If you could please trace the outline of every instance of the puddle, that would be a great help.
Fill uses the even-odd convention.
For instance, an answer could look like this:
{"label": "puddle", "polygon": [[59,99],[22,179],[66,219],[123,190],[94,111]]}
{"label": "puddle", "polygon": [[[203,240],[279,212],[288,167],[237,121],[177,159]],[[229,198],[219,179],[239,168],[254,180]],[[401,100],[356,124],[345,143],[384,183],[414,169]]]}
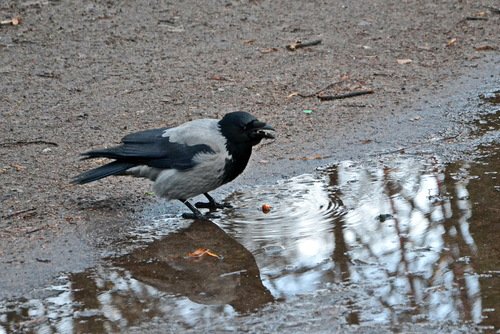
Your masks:
{"label": "puddle", "polygon": [[[500,329],[500,254],[497,246],[500,203],[499,160],[498,147],[489,149],[495,153],[483,161],[442,164],[437,157],[417,158],[396,158],[374,163],[344,162],[311,175],[304,175],[281,182],[277,185],[257,187],[233,194],[228,199],[235,207],[223,212],[221,218],[212,222],[188,222],[170,217],[159,217],[131,232],[130,238],[122,243],[135,248],[131,253],[108,259],[104,265],[60,278],[61,284],[47,289],[52,296],[43,299],[4,301],[0,303],[0,333],[17,331],[47,333],[87,332],[100,333],[134,330],[154,321],[160,329],[167,324],[179,330],[206,328],[218,322],[220,330],[233,331],[242,322],[255,320],[255,310],[266,310],[267,314],[280,311],[280,303],[296,309],[290,314],[299,317],[306,311],[301,309],[305,299],[320,310],[330,293],[339,304],[335,321],[347,325],[389,325],[393,328],[412,323],[479,325],[484,329]],[[201,247],[209,249],[218,256],[192,257],[188,254]],[[261,208],[264,202],[273,208],[266,215]]]}
{"label": "puddle", "polygon": [[[441,332],[500,331],[500,250],[498,243],[500,208],[500,158],[498,140],[498,112],[486,114],[478,125],[480,135],[487,139],[478,150],[482,159],[444,163],[434,155],[384,157],[380,161],[346,162],[266,186],[258,186],[231,194],[227,199],[235,207],[221,212],[221,217],[211,222],[193,222],[166,215],[149,218],[131,231],[127,238],[109,248],[120,250],[105,260],[101,266],[59,277],[59,285],[46,288],[43,299],[0,300],[0,332],[47,333],[166,332],[261,332],[276,333],[285,331],[338,332],[379,331],[384,327],[389,332]],[[191,256],[198,248],[206,249],[213,255]],[[271,210],[264,214],[262,204],[270,204]]]}

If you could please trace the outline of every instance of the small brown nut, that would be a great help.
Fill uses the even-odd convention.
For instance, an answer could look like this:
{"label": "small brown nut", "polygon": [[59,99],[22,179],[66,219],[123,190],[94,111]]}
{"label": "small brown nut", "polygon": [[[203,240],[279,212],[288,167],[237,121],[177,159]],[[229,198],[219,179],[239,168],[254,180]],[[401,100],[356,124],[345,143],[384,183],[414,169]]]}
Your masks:
{"label": "small brown nut", "polygon": [[271,210],[272,206],[268,204],[263,204],[262,207],[262,212],[265,214],[269,213]]}

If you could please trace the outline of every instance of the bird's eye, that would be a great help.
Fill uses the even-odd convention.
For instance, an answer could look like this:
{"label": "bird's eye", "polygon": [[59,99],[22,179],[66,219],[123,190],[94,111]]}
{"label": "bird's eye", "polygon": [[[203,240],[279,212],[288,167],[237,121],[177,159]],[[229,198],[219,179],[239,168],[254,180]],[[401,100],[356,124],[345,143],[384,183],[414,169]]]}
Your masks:
{"label": "bird's eye", "polygon": [[245,131],[249,129],[253,129],[254,127],[254,125],[253,125],[255,121],[250,121],[252,122],[242,125],[243,132],[244,131]]}

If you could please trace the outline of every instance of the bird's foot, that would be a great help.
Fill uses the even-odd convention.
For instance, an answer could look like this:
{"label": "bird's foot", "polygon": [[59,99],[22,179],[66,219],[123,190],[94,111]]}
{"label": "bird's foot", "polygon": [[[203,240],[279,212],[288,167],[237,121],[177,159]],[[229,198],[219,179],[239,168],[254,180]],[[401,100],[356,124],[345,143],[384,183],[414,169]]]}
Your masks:
{"label": "bird's foot", "polygon": [[186,219],[201,220],[208,220],[218,218],[220,218],[220,216],[209,213],[203,214],[199,213],[183,213],[182,216],[182,218]]}
{"label": "bird's foot", "polygon": [[215,202],[199,202],[195,203],[195,207],[199,209],[201,208],[208,209],[212,211],[214,211],[218,209],[231,208],[233,207],[229,204],[225,203],[220,203],[213,201]]}

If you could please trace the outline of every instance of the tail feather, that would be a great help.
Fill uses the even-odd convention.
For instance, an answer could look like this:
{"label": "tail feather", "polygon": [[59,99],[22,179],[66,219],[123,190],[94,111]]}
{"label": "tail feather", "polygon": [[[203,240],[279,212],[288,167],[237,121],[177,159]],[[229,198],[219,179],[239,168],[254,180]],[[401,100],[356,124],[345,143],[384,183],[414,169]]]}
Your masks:
{"label": "tail feather", "polygon": [[92,182],[109,176],[116,175],[120,175],[128,169],[136,166],[136,164],[117,161],[114,161],[107,164],[85,172],[79,175],[72,179],[71,183],[76,184],[84,184]]}

